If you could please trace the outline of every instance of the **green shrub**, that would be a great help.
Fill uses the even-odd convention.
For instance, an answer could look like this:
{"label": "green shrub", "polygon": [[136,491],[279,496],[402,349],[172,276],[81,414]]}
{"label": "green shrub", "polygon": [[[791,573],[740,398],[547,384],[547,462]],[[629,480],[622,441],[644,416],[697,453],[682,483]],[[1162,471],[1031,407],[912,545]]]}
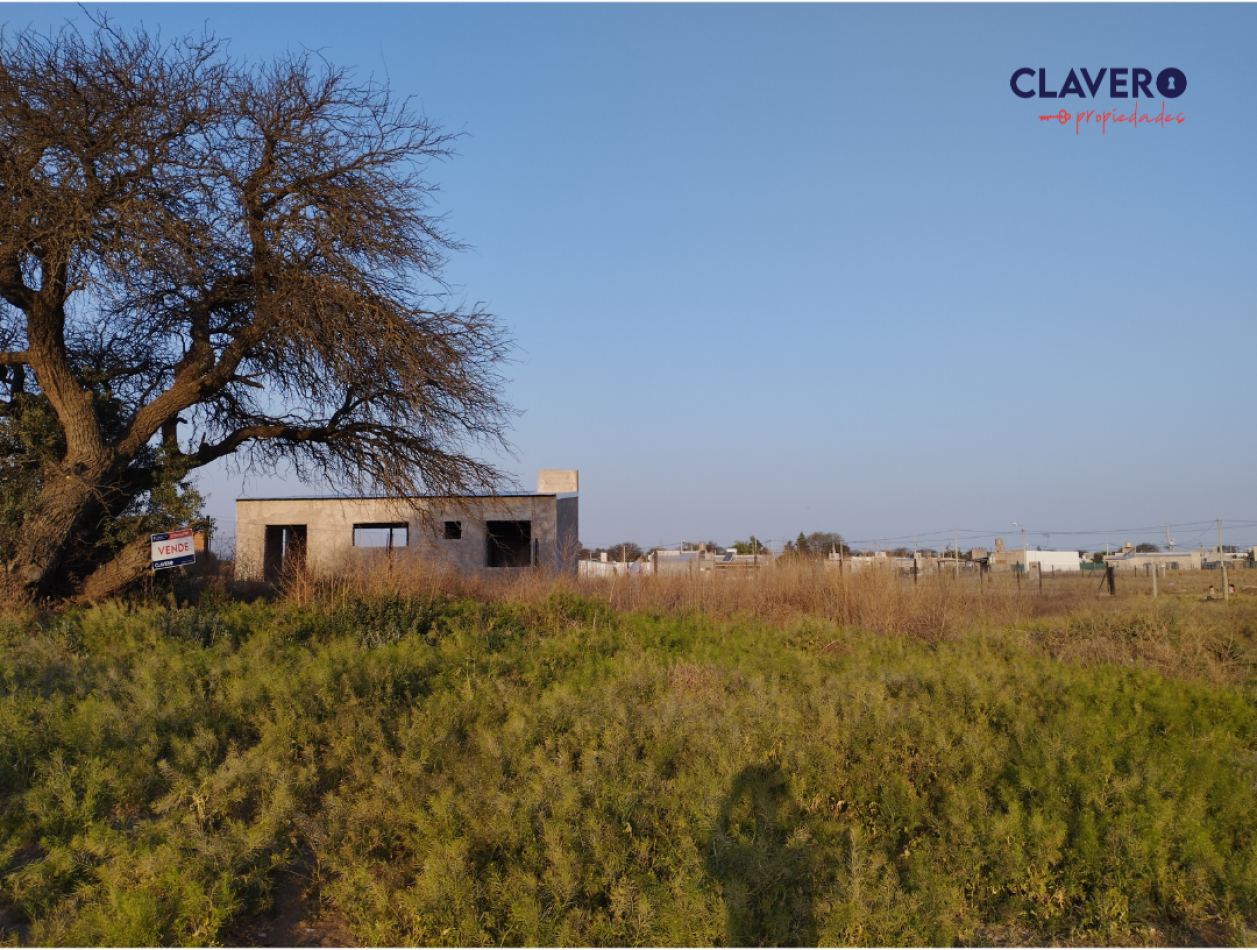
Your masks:
{"label": "green shrub", "polygon": [[[972,942],[1162,943],[1242,940],[1257,910],[1256,710],[1241,688],[1164,676],[1142,665],[1054,660],[1041,634],[992,630],[933,640],[865,633],[813,617],[773,625],[751,618],[716,621],[699,612],[615,614],[602,602],[562,590],[528,604],[386,594],[311,605],[232,604],[180,610],[109,607],[0,622],[0,896],[38,944],[230,943],[241,921],[269,909],[281,869],[301,873],[313,898],[370,944],[946,944]],[[1173,628],[1154,618],[1133,634]]]}

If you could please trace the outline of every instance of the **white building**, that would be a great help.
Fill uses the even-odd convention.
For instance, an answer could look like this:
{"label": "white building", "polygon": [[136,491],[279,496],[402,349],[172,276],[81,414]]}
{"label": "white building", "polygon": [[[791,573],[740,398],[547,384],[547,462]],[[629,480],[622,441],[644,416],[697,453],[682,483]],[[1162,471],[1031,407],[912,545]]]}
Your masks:
{"label": "white building", "polygon": [[1027,569],[1037,569],[1045,573],[1081,570],[1081,556],[1078,551],[1051,551],[1027,550],[1025,554]]}

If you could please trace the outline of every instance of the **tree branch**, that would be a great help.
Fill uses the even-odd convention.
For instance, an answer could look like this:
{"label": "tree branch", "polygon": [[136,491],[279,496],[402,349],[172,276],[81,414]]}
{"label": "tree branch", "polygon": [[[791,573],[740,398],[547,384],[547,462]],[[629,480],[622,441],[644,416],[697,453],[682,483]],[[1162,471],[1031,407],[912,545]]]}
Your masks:
{"label": "tree branch", "polygon": [[[214,37],[186,37],[169,44],[141,30],[124,34],[98,22],[93,33],[23,31],[6,40],[0,72],[0,299],[0,386],[11,400],[30,382],[52,409],[26,416],[31,429],[0,447],[19,468],[49,458],[35,506],[16,513],[16,531],[0,532],[0,555],[28,597],[95,596],[134,574],[123,555],[93,573],[101,557],[144,525],[121,516],[131,504],[162,510],[188,471],[239,450],[261,464],[291,461],[298,477],[369,483],[393,494],[471,494],[502,478],[493,466],[469,456],[467,445],[503,447],[510,416],[497,370],[511,347],[491,313],[446,303],[452,293],[441,274],[448,253],[460,249],[430,205],[435,186],[422,173],[428,160],[449,155],[452,137],[389,97],[389,90],[299,53],[259,65],[230,59]],[[10,331],[10,307],[26,319]],[[27,435],[42,441],[35,459]]]}
{"label": "tree branch", "polygon": [[110,560],[91,573],[84,581],[79,595],[73,601],[80,604],[93,604],[117,592],[145,574],[152,567],[150,538],[146,535],[132,541],[115,554]]}

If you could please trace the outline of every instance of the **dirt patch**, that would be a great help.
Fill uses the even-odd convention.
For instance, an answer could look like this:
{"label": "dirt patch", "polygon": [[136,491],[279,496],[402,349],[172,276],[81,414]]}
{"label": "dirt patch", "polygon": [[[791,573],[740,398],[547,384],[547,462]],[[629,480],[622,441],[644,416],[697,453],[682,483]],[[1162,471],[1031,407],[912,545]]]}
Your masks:
{"label": "dirt patch", "polygon": [[29,935],[29,924],[21,918],[21,914],[13,907],[1,907],[0,912],[0,942],[6,942],[10,939],[14,939],[18,946],[26,946],[30,944]]}
{"label": "dirt patch", "polygon": [[273,908],[268,912],[238,923],[225,937],[224,943],[229,946],[252,947],[351,947],[359,945],[341,914],[328,910],[308,894],[309,880],[297,874],[289,872],[282,874],[275,891]]}

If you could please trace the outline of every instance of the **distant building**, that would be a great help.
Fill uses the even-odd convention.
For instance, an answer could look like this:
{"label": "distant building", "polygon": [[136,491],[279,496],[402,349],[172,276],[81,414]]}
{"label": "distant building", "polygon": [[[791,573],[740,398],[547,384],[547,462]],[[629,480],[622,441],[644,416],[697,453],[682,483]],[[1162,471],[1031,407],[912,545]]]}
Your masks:
{"label": "distant building", "polygon": [[656,568],[660,575],[666,574],[687,573],[696,570],[705,570],[710,569],[713,558],[703,546],[702,550],[697,549],[681,550],[661,549],[654,552],[649,559]]}
{"label": "distant building", "polygon": [[866,554],[849,554],[845,557],[833,556],[826,562],[828,566],[837,568],[854,573],[860,570],[874,567],[885,568],[893,565],[895,560],[885,552],[875,552]]}
{"label": "distant building", "polygon": [[[766,549],[757,554],[737,554],[734,548],[708,551],[705,544],[697,547],[684,550],[658,549],[645,557],[637,573],[642,576],[657,574],[661,576],[702,572],[724,572],[740,570],[744,571],[771,566],[776,556]],[[633,562],[622,562],[610,561],[604,552],[599,560],[581,560],[577,569],[581,577],[610,577],[629,573],[628,568]]]}
{"label": "distant building", "polygon": [[[577,572],[579,577],[612,577],[618,575],[628,576],[630,565],[637,562],[627,562],[604,560],[581,559],[577,566]],[[638,576],[653,573],[651,560],[647,559],[639,565]]]}
{"label": "distant building", "polygon": [[996,538],[993,553],[977,547],[971,551],[970,556],[974,562],[983,563],[992,571],[1015,571],[1038,570],[1048,573],[1081,570],[1081,557],[1078,551],[1051,551],[1018,549],[1006,550],[1002,539]]}
{"label": "distant building", "polygon": [[290,569],[308,569],[317,573],[334,573],[383,556],[400,560],[417,558],[452,567],[469,574],[532,567],[575,572],[578,547],[577,471],[540,471],[538,493],[485,496],[400,498],[374,497],[311,497],[238,499],[236,507],[236,579],[273,582]]}
{"label": "distant building", "polygon": [[758,554],[738,554],[734,548],[709,551],[705,544],[700,544],[697,550],[658,550],[652,555],[658,574],[698,571],[726,571],[771,566],[776,556],[766,548]]}
{"label": "distant building", "polygon": [[995,542],[995,549],[987,556],[987,562],[989,569],[996,571],[1024,570],[1026,564],[1023,549],[1016,549],[1011,551],[1005,550],[1003,539],[997,538]]}
{"label": "distant building", "polygon": [[1081,570],[1081,556],[1077,550],[1069,551],[1047,551],[1035,550],[1025,552],[1027,568],[1035,568],[1046,573],[1072,571],[1076,572]]}
{"label": "distant building", "polygon": [[1136,552],[1128,542],[1119,553],[1104,556],[1104,563],[1118,570],[1151,570],[1154,566],[1162,570],[1201,570],[1203,565],[1203,552],[1184,550],[1148,552]]}

